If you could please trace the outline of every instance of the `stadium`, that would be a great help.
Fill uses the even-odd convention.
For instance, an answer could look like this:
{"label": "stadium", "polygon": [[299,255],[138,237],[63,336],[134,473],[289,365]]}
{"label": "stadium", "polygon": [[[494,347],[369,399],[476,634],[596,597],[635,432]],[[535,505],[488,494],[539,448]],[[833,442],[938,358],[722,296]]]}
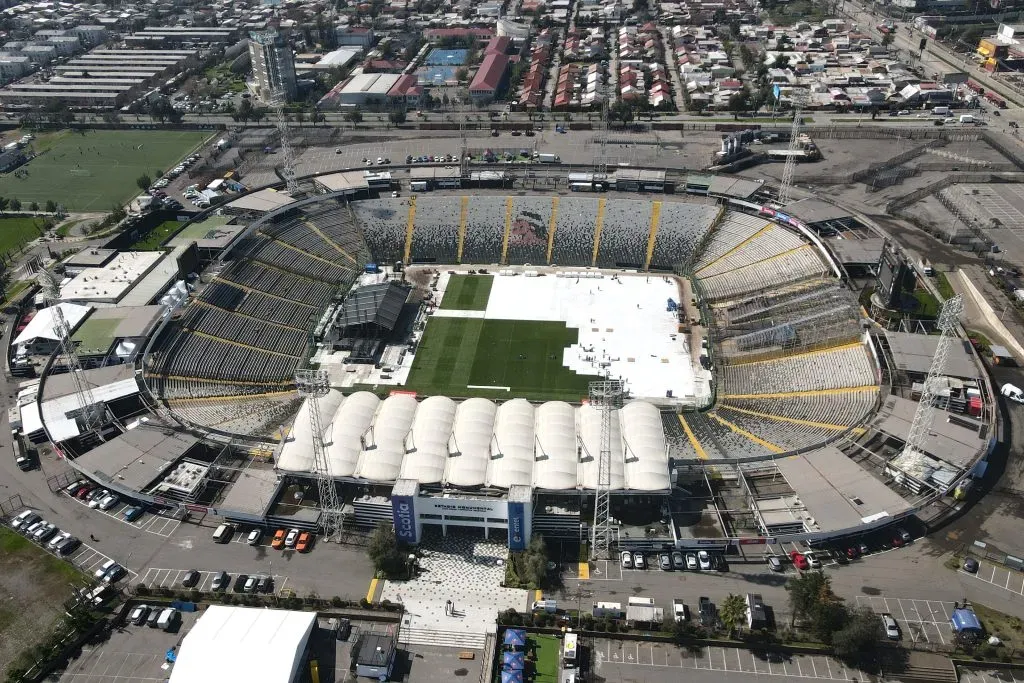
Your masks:
{"label": "stadium", "polygon": [[[504,195],[464,192],[403,197],[325,193],[286,204],[236,229],[230,241],[149,336],[135,372],[151,415],[71,462],[76,469],[157,505],[244,522],[317,528],[321,521],[314,454],[316,425],[348,530],[392,521],[403,540],[415,543],[430,529],[475,528],[519,548],[531,532],[572,540],[586,539],[593,516],[603,426],[610,428],[612,515],[620,547],[718,547],[852,537],[903,520],[936,501],[962,493],[991,441],[992,393],[971,345],[957,342],[947,363],[949,392],[918,453],[903,448],[917,406],[913,388],[927,373],[937,338],[875,325],[850,285],[850,271],[884,257],[846,259],[816,222],[822,203],[780,207],[761,194],[721,195]],[[620,379],[626,392],[608,420],[587,394],[590,381]],[[310,366],[325,371],[331,387],[314,402],[296,392],[295,372]],[[828,235],[854,240],[867,229],[831,218]],[[972,405],[969,416],[951,405]]]}

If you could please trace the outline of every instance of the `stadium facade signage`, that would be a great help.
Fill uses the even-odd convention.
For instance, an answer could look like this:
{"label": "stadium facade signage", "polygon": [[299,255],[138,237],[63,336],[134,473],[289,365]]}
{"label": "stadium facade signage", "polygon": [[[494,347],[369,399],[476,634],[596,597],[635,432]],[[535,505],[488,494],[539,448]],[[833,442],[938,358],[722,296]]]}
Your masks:
{"label": "stadium facade signage", "polygon": [[515,551],[525,550],[526,544],[526,537],[525,528],[526,524],[524,503],[520,502],[508,502],[508,545],[510,550]]}
{"label": "stadium facade signage", "polygon": [[416,517],[414,496],[392,496],[393,520],[397,540],[407,544],[416,544],[418,540],[418,527]]}
{"label": "stadium facade signage", "polygon": [[465,500],[465,502],[455,502],[450,498],[440,500],[429,497],[419,497],[416,511],[419,515],[452,513],[480,515],[482,517],[496,517],[505,518],[508,511],[506,500]]}

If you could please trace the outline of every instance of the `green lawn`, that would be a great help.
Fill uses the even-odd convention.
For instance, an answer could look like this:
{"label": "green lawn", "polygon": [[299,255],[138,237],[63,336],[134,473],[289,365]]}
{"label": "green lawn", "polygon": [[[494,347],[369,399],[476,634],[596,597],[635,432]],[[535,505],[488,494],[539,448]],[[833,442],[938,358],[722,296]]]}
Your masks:
{"label": "green lawn", "polygon": [[440,307],[444,309],[471,310],[486,310],[487,303],[493,282],[493,275],[452,275],[449,280]]}
{"label": "green lawn", "polygon": [[531,634],[528,638],[528,646],[532,647],[535,659],[536,674],[532,683],[558,683],[559,673],[559,662],[561,646],[561,642],[556,636],[550,635]]}
{"label": "green lawn", "polygon": [[[523,321],[433,317],[429,322],[416,354],[406,388],[422,393],[456,396],[483,396],[497,398],[523,397],[537,399],[576,401],[586,396],[588,383],[599,378],[589,375],[578,375],[562,365],[563,350],[578,340],[578,331],[558,321]],[[493,389],[471,387],[499,387]]]}
{"label": "green lawn", "polygon": [[180,229],[182,221],[170,220],[162,223],[156,226],[146,235],[138,240],[128,247],[128,250],[135,251],[157,251],[161,250],[161,243],[163,242]]}
{"label": "green lawn", "polygon": [[28,174],[18,178],[12,173],[0,175],[0,196],[20,199],[25,206],[34,201],[43,206],[50,199],[71,211],[108,211],[127,202],[140,192],[135,179],[145,173],[156,179],[158,171],[166,171],[211,136],[209,132],[181,131],[104,130],[79,132],[65,131],[33,142],[33,148],[39,155],[20,168]]}
{"label": "green lawn", "polygon": [[6,254],[15,251],[25,243],[40,236],[44,220],[41,218],[13,217],[11,218],[0,218],[0,253]]}

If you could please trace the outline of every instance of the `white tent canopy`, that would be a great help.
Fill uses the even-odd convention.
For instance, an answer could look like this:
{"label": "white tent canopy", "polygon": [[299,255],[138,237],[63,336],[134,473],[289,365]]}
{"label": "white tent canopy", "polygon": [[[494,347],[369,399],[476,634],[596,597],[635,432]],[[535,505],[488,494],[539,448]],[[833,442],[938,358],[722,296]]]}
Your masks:
{"label": "white tent canopy", "polygon": [[[53,306],[39,310],[14,341],[14,345],[21,345],[37,339],[44,339],[54,341],[59,339],[54,328],[55,318]],[[72,332],[81,323],[91,310],[89,306],[67,303],[61,303],[57,306],[61,311]]]}

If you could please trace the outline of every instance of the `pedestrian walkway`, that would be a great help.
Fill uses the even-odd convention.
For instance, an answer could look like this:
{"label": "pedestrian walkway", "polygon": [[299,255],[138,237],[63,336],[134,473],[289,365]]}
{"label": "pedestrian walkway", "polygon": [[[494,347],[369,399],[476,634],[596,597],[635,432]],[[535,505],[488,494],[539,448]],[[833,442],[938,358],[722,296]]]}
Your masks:
{"label": "pedestrian walkway", "polygon": [[417,577],[408,581],[386,581],[380,599],[403,603],[405,608],[400,639],[405,644],[422,642],[455,647],[482,648],[487,633],[496,631],[495,614],[508,609],[523,611],[527,608],[527,590],[500,587],[505,575],[505,562],[508,552],[506,544],[483,540],[478,533],[449,532],[449,537],[423,544]]}

